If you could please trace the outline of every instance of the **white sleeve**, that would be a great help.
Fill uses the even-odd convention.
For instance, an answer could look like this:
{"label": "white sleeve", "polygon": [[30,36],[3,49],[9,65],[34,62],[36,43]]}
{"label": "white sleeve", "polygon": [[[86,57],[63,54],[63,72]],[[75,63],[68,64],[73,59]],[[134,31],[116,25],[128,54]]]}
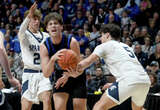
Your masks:
{"label": "white sleeve", "polygon": [[24,39],[24,36],[27,29],[28,27],[28,23],[29,25],[30,20],[27,16],[22,23],[19,30],[18,35],[20,42]]}
{"label": "white sleeve", "polygon": [[114,45],[113,47],[112,42],[106,42],[108,43],[104,43],[102,44],[97,46],[93,52],[93,53],[102,58],[106,58],[106,56],[112,53],[113,53],[114,49]]}
{"label": "white sleeve", "polygon": [[100,57],[102,57],[104,52],[103,49],[103,45],[101,45],[103,44],[99,45],[94,49],[93,54],[95,54]]}

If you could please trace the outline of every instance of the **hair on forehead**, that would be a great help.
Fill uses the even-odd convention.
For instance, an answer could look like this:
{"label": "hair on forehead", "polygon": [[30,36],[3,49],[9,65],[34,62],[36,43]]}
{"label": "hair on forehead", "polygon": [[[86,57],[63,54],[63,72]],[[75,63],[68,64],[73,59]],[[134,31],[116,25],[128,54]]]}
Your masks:
{"label": "hair on forehead", "polygon": [[121,31],[120,27],[118,25],[114,24],[103,24],[101,27],[100,32],[106,34],[104,33],[109,33],[113,39],[118,40],[120,39]]}
{"label": "hair on forehead", "polygon": [[61,15],[55,12],[51,13],[49,13],[49,14],[45,16],[44,21],[44,25],[47,26],[48,22],[52,20],[55,20],[59,22],[57,23],[61,23],[59,24],[63,25],[63,19]]}

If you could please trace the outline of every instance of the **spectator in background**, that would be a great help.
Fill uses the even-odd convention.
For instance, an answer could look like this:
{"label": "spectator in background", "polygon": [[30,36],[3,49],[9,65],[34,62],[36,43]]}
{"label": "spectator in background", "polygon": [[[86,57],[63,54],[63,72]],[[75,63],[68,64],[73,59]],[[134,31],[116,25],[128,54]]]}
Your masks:
{"label": "spectator in background", "polygon": [[157,82],[157,78],[156,74],[151,72],[152,73],[148,73],[151,83],[150,90],[149,88],[149,93],[159,93],[160,91],[160,84],[159,86]]}
{"label": "spectator in background", "polygon": [[[98,41],[98,37],[100,36],[99,30],[97,29],[99,29],[99,25],[92,25],[92,31],[89,38],[91,39],[88,39],[93,41],[91,42],[89,42],[89,46],[91,49],[92,51],[94,49],[96,45],[99,45],[97,44],[101,41]],[[97,38],[97,39],[96,40],[96,38]]]}
{"label": "spectator in background", "polygon": [[134,45],[137,43],[141,44],[139,43],[142,42],[143,42],[143,38],[141,36],[140,32],[140,28],[138,27],[136,28],[135,29],[133,33],[130,37],[131,38]]}
{"label": "spectator in background", "polygon": [[125,26],[129,26],[131,18],[130,20],[130,16],[129,18],[127,11],[124,10],[122,13],[121,22],[121,27],[124,28]]}
{"label": "spectator in background", "polygon": [[103,86],[108,82],[106,77],[104,76],[104,72],[102,68],[100,67],[99,67],[94,70],[96,71],[95,74],[96,75],[95,78],[92,79],[94,84],[94,88],[95,86],[94,91],[98,91],[98,89],[102,89]]}
{"label": "spectator in background", "polygon": [[148,57],[152,54],[153,50],[152,44],[150,43],[152,43],[150,37],[145,37],[144,40],[144,45],[141,46],[143,52],[148,54]]}
{"label": "spectator in background", "polygon": [[130,47],[132,47],[132,42],[130,37],[128,37],[126,38],[124,43],[128,45]]}
{"label": "spectator in background", "polygon": [[[67,21],[68,21],[68,23],[70,23],[69,21],[71,21],[71,19],[75,16],[75,12],[76,12],[76,5],[73,2],[72,0],[66,0],[66,4],[64,6],[65,7],[65,12],[67,16]],[[70,20],[68,21],[68,20]]]}
{"label": "spectator in background", "polygon": [[78,10],[76,13],[76,17],[72,19],[72,26],[74,31],[77,31],[79,28],[83,28],[83,26],[86,20],[84,16],[83,17],[83,12],[82,14],[81,10]]}
{"label": "spectator in background", "polygon": [[117,2],[116,6],[116,10],[115,8],[114,13],[118,15],[120,18],[122,15],[122,13],[124,8],[122,7],[120,2]]}
{"label": "spectator in background", "polygon": [[158,31],[158,28],[155,23],[156,23],[153,19],[149,19],[148,32],[151,37],[151,41],[155,41],[154,40]]}
{"label": "spectator in background", "polygon": [[78,33],[75,37],[75,39],[79,42],[80,48],[80,53],[85,54],[85,50],[88,46],[89,39],[84,35],[84,30],[81,28],[79,28],[78,31]]}
{"label": "spectator in background", "polygon": [[128,14],[131,19],[132,19],[138,15],[140,11],[139,7],[138,6],[135,2],[135,0],[130,0],[130,6],[128,6],[124,9],[130,14]]}
{"label": "spectator in background", "polygon": [[148,64],[149,64],[153,61],[157,61],[160,65],[160,43],[158,43],[157,45],[156,43],[155,53],[151,54],[148,60]]}
{"label": "spectator in background", "polygon": [[148,55],[142,51],[141,45],[140,44],[136,44],[134,50],[135,54],[137,57],[139,61],[145,69],[146,65],[147,67],[148,59]]}
{"label": "spectator in background", "polygon": [[104,9],[100,7],[99,9],[98,7],[98,14],[96,16],[95,24],[103,24],[104,22],[104,21],[106,14],[104,10],[102,10]]}
{"label": "spectator in background", "polygon": [[159,63],[156,61],[152,61],[151,64],[146,67],[146,70],[150,72],[157,74],[156,75],[160,74],[160,70]]}
{"label": "spectator in background", "polygon": [[120,17],[116,14],[115,15],[114,10],[111,6],[108,10],[109,11],[108,15],[107,13],[104,21],[105,24],[108,24],[110,22],[115,23],[119,25],[120,25],[121,21]]}
{"label": "spectator in background", "polygon": [[89,39],[90,39],[90,36],[91,32],[89,32],[89,27],[88,23],[84,23],[83,27],[84,31],[84,35]]}

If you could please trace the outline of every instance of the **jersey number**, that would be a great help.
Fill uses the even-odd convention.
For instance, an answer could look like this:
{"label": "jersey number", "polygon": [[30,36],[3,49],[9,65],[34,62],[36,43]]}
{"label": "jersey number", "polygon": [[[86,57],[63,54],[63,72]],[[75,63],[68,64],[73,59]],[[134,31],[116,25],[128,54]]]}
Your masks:
{"label": "jersey number", "polygon": [[33,63],[37,65],[41,64],[40,63],[40,54],[38,53],[34,53],[34,59]]}
{"label": "jersey number", "polygon": [[134,53],[130,50],[129,49],[128,47],[122,47],[127,51],[128,55],[132,58],[136,58],[135,57]]}

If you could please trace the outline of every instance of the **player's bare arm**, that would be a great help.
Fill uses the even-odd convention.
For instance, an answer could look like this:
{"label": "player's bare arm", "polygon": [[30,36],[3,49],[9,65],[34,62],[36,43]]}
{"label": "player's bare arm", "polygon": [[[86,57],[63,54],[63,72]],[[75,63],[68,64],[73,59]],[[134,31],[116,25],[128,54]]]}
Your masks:
{"label": "player's bare arm", "polygon": [[56,60],[60,59],[60,56],[64,54],[60,53],[64,50],[61,50],[59,51],[51,57],[51,60],[49,57],[47,49],[43,43],[40,47],[40,51],[41,63],[43,73],[45,77],[47,77],[51,76],[52,72],[54,72],[54,65]]}
{"label": "player's bare arm", "polygon": [[34,3],[29,10],[29,12],[27,16],[22,23],[19,30],[18,35],[20,42],[22,42],[24,38],[25,32],[27,30],[30,20],[33,16],[33,14],[37,7],[37,5],[38,4]]}
{"label": "player's bare arm", "polygon": [[84,69],[86,69],[88,67],[100,57],[98,56],[97,55],[92,53],[90,56],[83,60],[78,63],[77,68],[78,73],[79,72],[84,71]]}
{"label": "player's bare arm", "polygon": [[70,46],[71,50],[72,50],[76,53],[79,60],[80,62],[80,48],[79,44],[76,39],[72,37],[72,40]]}
{"label": "player's bare arm", "polygon": [[3,68],[4,69],[6,74],[7,74],[8,79],[11,84],[13,84],[13,86],[18,87],[19,91],[21,90],[21,85],[19,81],[15,78],[13,77],[11,73],[9,64],[7,56],[3,43],[3,39],[4,37],[2,33],[0,31],[0,63]]}

